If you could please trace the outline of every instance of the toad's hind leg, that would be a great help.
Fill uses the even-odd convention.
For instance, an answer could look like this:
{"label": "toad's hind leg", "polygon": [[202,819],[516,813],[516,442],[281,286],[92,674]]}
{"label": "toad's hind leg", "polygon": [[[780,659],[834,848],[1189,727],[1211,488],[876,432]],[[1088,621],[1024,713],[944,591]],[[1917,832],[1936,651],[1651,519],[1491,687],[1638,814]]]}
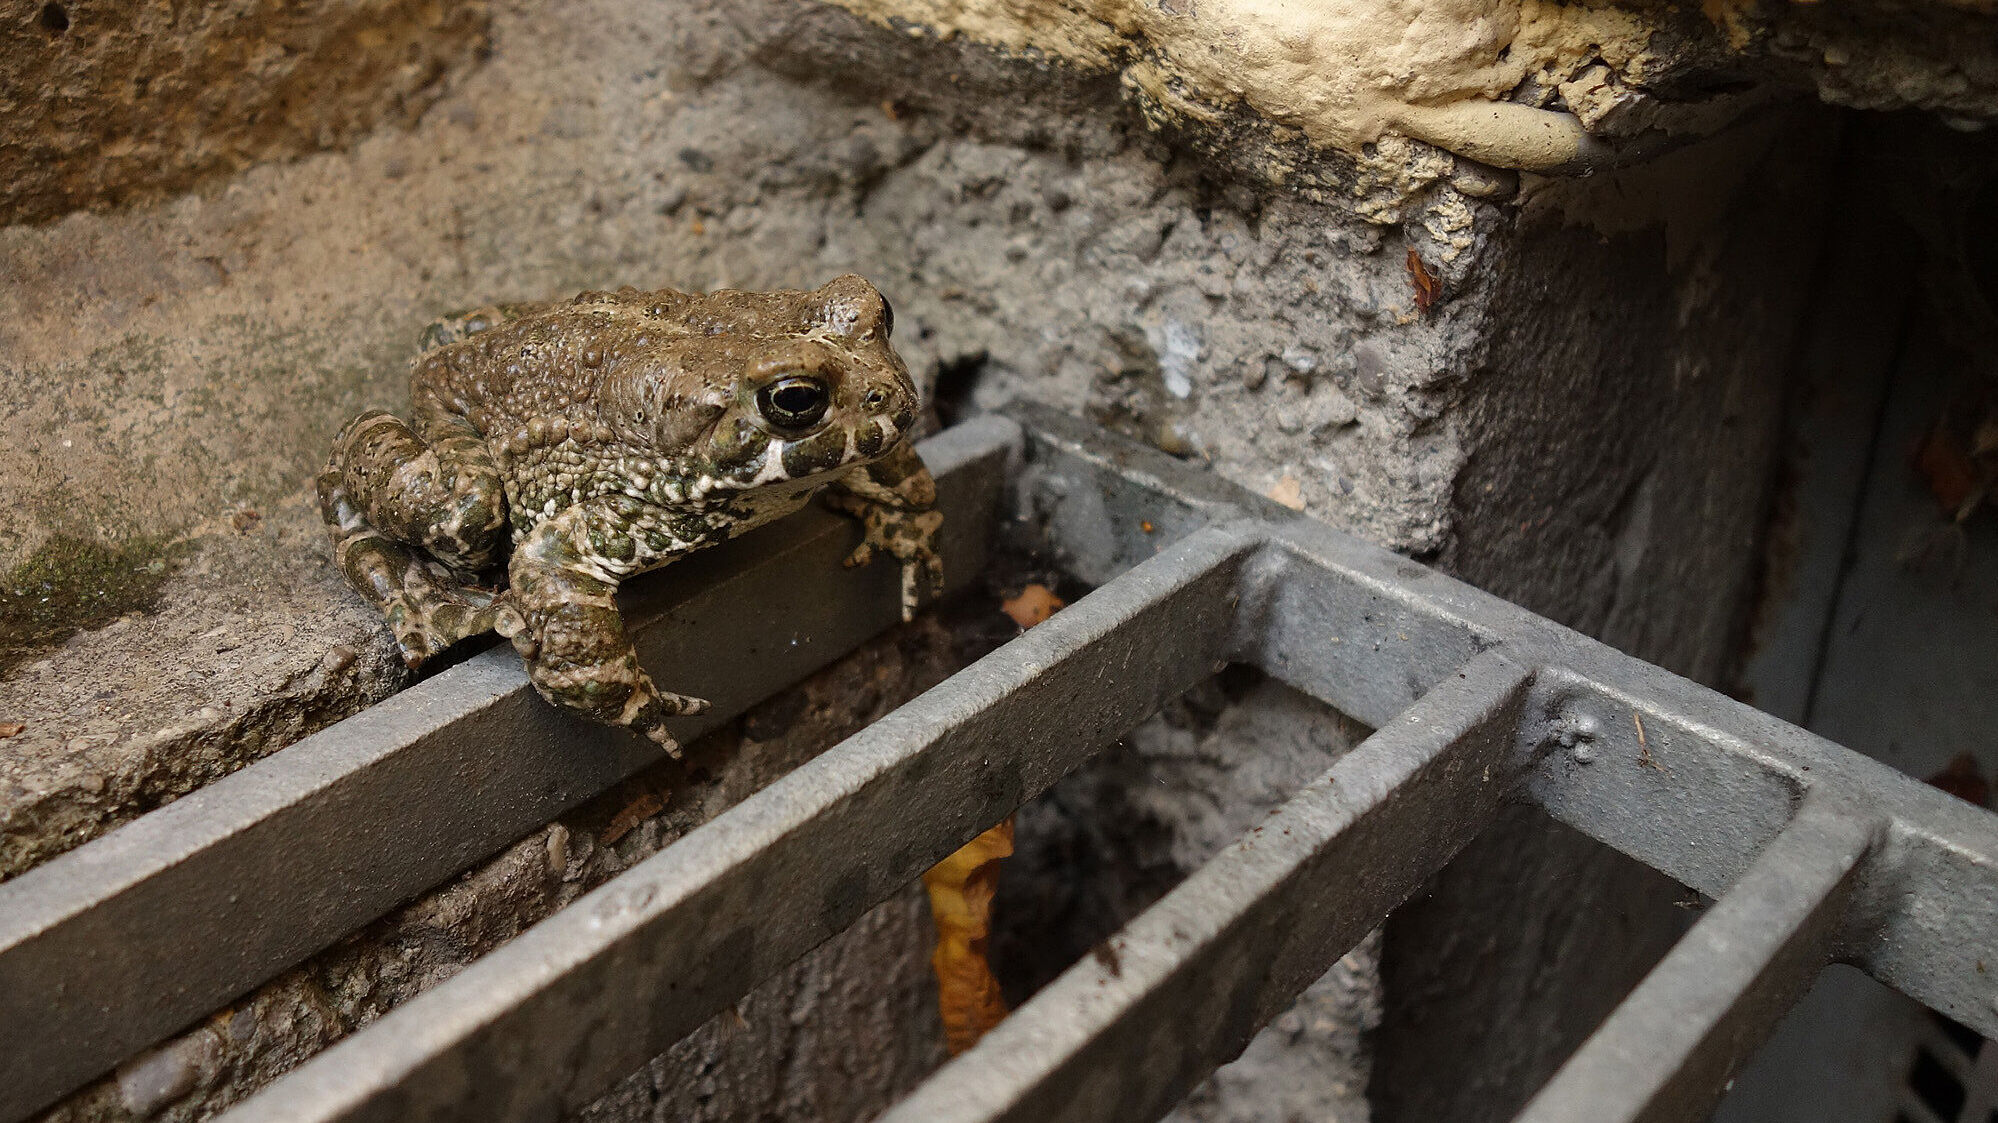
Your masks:
{"label": "toad's hind leg", "polygon": [[334,545],[336,564],[345,579],[385,616],[406,664],[414,669],[460,640],[497,629],[508,632],[515,617],[503,598],[462,585],[449,570],[373,527],[346,493],[336,470],[329,469],[317,479],[322,507]]}
{"label": "toad's hind leg", "polygon": [[413,668],[461,639],[495,629],[511,632],[518,621],[504,601],[469,586],[476,573],[494,568],[504,556],[508,540],[503,487],[491,454],[469,425],[456,417],[431,421],[426,439],[392,416],[377,410],[354,419],[336,439],[331,459],[318,481],[319,496],[341,573],[386,616],[407,663]]}

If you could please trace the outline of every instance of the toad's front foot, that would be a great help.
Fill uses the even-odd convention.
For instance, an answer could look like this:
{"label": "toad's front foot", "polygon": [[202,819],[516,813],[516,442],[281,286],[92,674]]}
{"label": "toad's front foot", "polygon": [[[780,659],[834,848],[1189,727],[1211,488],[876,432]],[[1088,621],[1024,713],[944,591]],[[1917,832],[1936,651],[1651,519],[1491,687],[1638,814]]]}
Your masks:
{"label": "toad's front foot", "polygon": [[943,566],[936,547],[943,516],[935,507],[938,492],[935,480],[911,445],[905,441],[879,460],[839,480],[825,495],[831,506],[861,521],[864,540],[844,561],[849,568],[868,564],[880,550],[902,562],[901,616],[904,623],[912,620],[925,592],[932,597],[940,596],[944,588]]}
{"label": "toad's front foot", "polygon": [[666,719],[699,714],[711,708],[708,700],[660,690],[637,664],[635,653],[620,633],[578,631],[570,613],[556,612],[543,619],[540,629],[524,627],[510,638],[517,651],[527,660],[530,680],[542,696],[559,707],[595,722],[628,728],[658,744],[669,756],[680,758],[681,747],[665,728]]}
{"label": "toad's front foot", "polygon": [[571,545],[574,541],[589,541],[589,529],[575,517],[549,521],[517,549],[510,565],[510,587],[504,599],[505,618],[497,625],[528,663],[530,681],[544,698],[562,708],[593,721],[628,728],[647,737],[676,758],[681,748],[664,727],[668,718],[702,713],[710,707],[707,700],[659,690],[641,667],[614,600],[616,585]]}
{"label": "toad's front foot", "polygon": [[855,503],[848,509],[862,522],[863,540],[843,562],[848,567],[864,566],[872,561],[877,550],[885,552],[902,563],[901,618],[905,623],[911,621],[925,596],[935,598],[943,593],[944,581],[942,561],[935,548],[935,540],[942,523],[942,514],[934,510],[915,511],[869,503]]}

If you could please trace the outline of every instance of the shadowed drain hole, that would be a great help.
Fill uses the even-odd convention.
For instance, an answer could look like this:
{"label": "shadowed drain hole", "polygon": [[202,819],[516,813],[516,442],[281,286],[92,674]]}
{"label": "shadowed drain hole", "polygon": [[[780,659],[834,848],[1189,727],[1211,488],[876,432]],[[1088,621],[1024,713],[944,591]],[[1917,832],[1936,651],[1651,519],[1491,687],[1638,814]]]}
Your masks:
{"label": "shadowed drain hole", "polygon": [[1953,1044],[1967,1057],[1974,1061],[1983,1044],[1983,1038],[1978,1032],[1942,1014],[1931,1012],[1931,1019],[1949,1041]]}
{"label": "shadowed drain hole", "polygon": [[1926,1049],[1920,1049],[1907,1078],[1908,1086],[1922,1102],[1942,1119],[1955,1121],[1965,1101],[1966,1093],[1960,1082]]}
{"label": "shadowed drain hole", "polygon": [[1998,200],[1998,177],[1993,177],[1980,187],[1965,212],[1965,231],[1964,245],[1967,267],[1974,285],[1992,313],[1998,316],[1998,243]]}
{"label": "shadowed drain hole", "polygon": [[43,5],[39,14],[39,23],[46,30],[53,34],[62,34],[70,28],[70,18],[63,4],[50,2]]}

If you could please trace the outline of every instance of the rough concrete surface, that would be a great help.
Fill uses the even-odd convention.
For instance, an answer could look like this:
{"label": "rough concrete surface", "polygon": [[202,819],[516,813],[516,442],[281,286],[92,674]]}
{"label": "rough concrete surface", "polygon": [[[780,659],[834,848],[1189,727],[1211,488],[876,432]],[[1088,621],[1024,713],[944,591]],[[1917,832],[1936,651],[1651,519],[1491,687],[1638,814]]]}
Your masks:
{"label": "rough concrete surface", "polygon": [[[0,229],[0,663],[0,720],[26,729],[0,742],[0,878],[71,847],[398,688],[404,680],[376,623],[333,577],[303,489],[338,425],[364,407],[401,408],[415,332],[434,315],[491,301],[621,285],[796,287],[854,269],[876,281],[897,306],[897,344],[946,419],[1029,396],[1096,418],[1391,547],[1447,562],[1480,583],[1700,675],[1720,665],[1737,612],[1764,489],[1788,320],[1816,231],[1796,192],[1752,177],[1773,145],[1803,175],[1825,174],[1829,154],[1796,120],[1754,117],[1667,161],[1581,182],[1502,174],[1390,134],[1369,167],[1307,153],[1233,107],[1202,129],[1153,119],[1099,74],[872,25],[847,11],[797,0],[628,5],[606,0],[513,1],[480,16],[490,55],[424,84],[371,132],[357,126],[161,200]],[[615,864],[563,881],[595,829],[573,815],[461,881],[379,923],[58,1110],[71,1120],[203,1115],[509,935]],[[1221,684],[1219,708],[1147,725],[1069,818],[1112,809],[1120,854],[1100,899],[1074,885],[1046,940],[1066,949],[1155,894],[1346,743],[1269,687]],[[846,1066],[845,1044],[780,1036],[821,993],[869,1023],[909,1027],[912,1010],[836,982],[870,953],[845,946],[749,1003],[741,1042],[721,1024],[620,1089],[594,1118],[675,1117],[745,1103],[837,1118],[911,1076],[901,1052],[846,1094],[815,1090],[809,1066],[744,1100],[694,1101],[787,1050]],[[1283,1110],[1362,1118],[1368,1025],[1419,1061],[1439,1039],[1397,1034],[1363,949],[1195,1097],[1188,1119],[1256,1118],[1272,1074],[1313,1091]],[[1052,900],[1090,848],[1057,849],[1077,829],[1045,809],[1023,817],[1021,871],[1040,869]],[[920,942],[900,901],[859,940],[896,965]],[[1499,860],[1481,881],[1542,901],[1550,881],[1518,878]],[[763,766],[730,745],[710,769],[749,783]],[[653,846],[683,826],[634,829],[627,846]],[[1560,1030],[1509,1080],[1558,1049]],[[1043,952],[1022,978],[1068,961]],[[895,668],[880,650],[848,666]]]}
{"label": "rough concrete surface", "polygon": [[307,5],[268,0],[173,5],[112,0],[7,0],[0,13],[0,224],[48,220],[79,208],[99,208],[162,195],[263,160],[346,146],[385,121],[414,122],[453,74],[473,64],[486,41],[487,6],[474,0],[335,0]]}
{"label": "rough concrete surface", "polygon": [[1714,0],[1699,6],[1631,0],[1618,3],[1570,4],[1525,0],[1326,0],[1308,5],[1265,0],[1152,3],[1141,0],[1025,0],[1003,4],[967,4],[953,0],[830,0],[887,27],[919,36],[972,41],[1013,55],[1057,58],[1078,69],[1110,75],[1153,120],[1210,131],[1247,118],[1276,126],[1262,130],[1264,177],[1297,185],[1281,139],[1299,133],[1315,148],[1343,153],[1365,178],[1397,179],[1411,153],[1385,138],[1411,139],[1495,167],[1542,172],[1600,171],[1721,128],[1780,87],[1810,91],[1833,103],[1880,109],[1918,107],[1985,121],[1998,115],[1998,43],[1989,32],[1994,8],[1985,0],[1915,4],[1800,5],[1764,0]]}
{"label": "rough concrete surface", "polygon": [[[1455,536],[1442,561],[1472,582],[1673,671],[1713,685],[1724,681],[1748,623],[1759,539],[1772,495],[1789,365],[1820,242],[1824,180],[1839,151],[1825,120],[1786,120],[1773,141],[1744,132],[1593,186],[1588,203],[1564,191],[1526,210],[1517,239],[1493,257],[1495,335],[1463,404],[1467,430],[1486,435],[1457,479]],[[1526,809],[1515,810],[1471,844],[1414,904],[1390,919],[1382,968],[1389,1001],[1377,1043],[1374,1101],[1379,1120],[1508,1120],[1683,931],[1690,894],[1664,877]]]}
{"label": "rough concrete surface", "polygon": [[1445,564],[1482,587],[1697,681],[1719,682],[1746,621],[1754,552],[1772,492],[1788,369],[1819,252],[1825,184],[1837,162],[1836,129],[1824,114],[1786,114],[1590,185],[1587,198],[1571,187],[1551,188],[1524,210],[1515,233],[1491,258],[1492,337],[1463,402],[1465,430],[1483,435],[1455,482],[1457,519]]}
{"label": "rough concrete surface", "polygon": [[25,727],[0,745],[0,879],[4,879],[242,766],[395,691],[409,679],[377,613],[347,592],[331,562],[315,503],[296,493],[257,513],[237,512],[243,530],[222,518],[190,535],[186,559],[143,611],[128,612],[17,669],[0,683],[0,717]]}
{"label": "rough concrete surface", "polygon": [[[0,719],[29,726],[7,749],[0,821],[15,822],[7,850],[46,857],[110,823],[95,784],[117,792],[170,791],[158,775],[218,724],[200,713],[217,699],[261,697],[269,685],[245,674],[305,675],[335,644],[372,652],[362,617],[333,614],[311,626],[318,651],[281,638],[293,621],[271,599],[351,606],[326,575],[259,588],[198,559],[241,508],[292,511],[333,430],[361,407],[402,405],[411,340],[428,317],[493,299],[644,281],[697,287],[807,285],[852,268],[875,278],[898,306],[898,345],[922,379],[952,370],[958,408],[980,408],[1021,393],[1060,403],[1200,457],[1261,492],[1290,480],[1309,508],[1381,541],[1427,552],[1442,546],[1458,449],[1437,394],[1465,372],[1476,312],[1450,302],[1417,316],[1400,232],[1363,224],[1335,208],[1287,202],[1232,207],[1184,161],[1163,161],[1114,114],[1073,126],[1089,157],[945,132],[937,119],[836,99],[743,62],[743,51],[771,55],[790,24],[731,8],[764,37],[751,43],[711,9],[575,5],[495,13],[495,52],[411,132],[380,132],[353,150],[251,169],[219,190],[113,214],[79,213],[51,226],[0,229],[0,256],[22,267],[0,295],[0,366],[9,439],[0,450],[0,590],[18,603],[77,586],[20,579],[61,541],[95,543],[114,603],[120,571],[185,610],[179,629],[270,643],[273,666],[210,665],[205,695],[171,694],[145,727],[101,727],[65,700],[109,665],[134,669],[102,703],[121,716],[147,665],[185,656],[147,629],[86,631],[40,659],[48,665],[0,688]],[[1464,283],[1479,218],[1447,188],[1406,233],[1449,287]],[[294,573],[316,550],[303,514],[264,534],[277,573]],[[134,544],[178,542],[196,532],[190,556]],[[164,560],[174,577],[159,585],[147,571]]]}

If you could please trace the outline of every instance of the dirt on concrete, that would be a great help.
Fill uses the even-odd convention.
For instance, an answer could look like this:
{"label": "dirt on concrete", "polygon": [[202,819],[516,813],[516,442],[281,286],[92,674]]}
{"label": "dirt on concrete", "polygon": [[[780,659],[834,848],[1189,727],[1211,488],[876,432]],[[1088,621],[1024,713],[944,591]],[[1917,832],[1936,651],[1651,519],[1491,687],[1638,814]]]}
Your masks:
{"label": "dirt on concrete", "polygon": [[0,225],[46,221],[78,209],[101,209],[159,198],[257,163],[349,145],[384,123],[413,123],[456,74],[473,65],[486,47],[488,7],[477,0],[343,0],[311,4],[258,0],[176,5],[115,0],[8,0],[0,15]]}

